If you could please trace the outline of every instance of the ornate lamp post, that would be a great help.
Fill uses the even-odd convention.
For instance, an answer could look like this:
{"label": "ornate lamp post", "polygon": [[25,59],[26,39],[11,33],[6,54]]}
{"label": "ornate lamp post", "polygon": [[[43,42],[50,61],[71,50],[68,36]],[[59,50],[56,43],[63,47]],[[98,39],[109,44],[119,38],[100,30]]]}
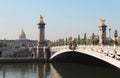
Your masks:
{"label": "ornate lamp post", "polygon": [[109,28],[109,34],[108,45],[108,49],[110,49],[110,46],[111,42],[110,44],[111,40],[111,28]]}
{"label": "ornate lamp post", "polygon": [[84,45],[86,45],[86,32],[84,35]]}
{"label": "ornate lamp post", "polygon": [[111,34],[111,28],[109,28],[109,44],[110,46]]}
{"label": "ornate lamp post", "polygon": [[111,39],[111,28],[109,28],[109,42]]}
{"label": "ornate lamp post", "polygon": [[95,37],[94,33],[92,33],[92,45],[94,45],[94,37]]}
{"label": "ornate lamp post", "polygon": [[117,41],[118,34],[117,30],[115,30],[114,37],[114,49],[116,49]]}
{"label": "ornate lamp post", "polygon": [[95,38],[94,33],[92,33],[92,44],[91,49],[93,52],[94,40],[94,36]]}
{"label": "ornate lamp post", "polygon": [[78,35],[77,44],[80,45],[80,35]]}
{"label": "ornate lamp post", "polygon": [[115,30],[114,37],[115,38],[114,41],[114,48],[115,58],[116,60],[117,53],[116,48],[117,44],[117,40],[118,34],[117,30]]}

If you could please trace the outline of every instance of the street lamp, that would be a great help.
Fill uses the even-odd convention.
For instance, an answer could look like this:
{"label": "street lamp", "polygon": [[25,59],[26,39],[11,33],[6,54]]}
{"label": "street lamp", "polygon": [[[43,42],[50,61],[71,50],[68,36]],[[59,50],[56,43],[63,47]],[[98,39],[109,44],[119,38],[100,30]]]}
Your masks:
{"label": "street lamp", "polygon": [[92,43],[94,46],[94,37],[95,37],[94,33],[92,33]]}
{"label": "street lamp", "polygon": [[80,35],[78,35],[77,44],[81,45],[80,44]]}
{"label": "street lamp", "polygon": [[94,37],[95,37],[94,33],[92,33],[92,44],[91,49],[93,52],[94,41]]}
{"label": "street lamp", "polygon": [[111,34],[111,28],[109,28],[109,44],[110,46]]}
{"label": "street lamp", "polygon": [[86,45],[86,32],[84,35],[84,45]]}
{"label": "street lamp", "polygon": [[117,52],[116,52],[117,40],[118,34],[117,30],[115,30],[114,37],[115,38],[114,41],[114,47],[115,59],[116,59]]}
{"label": "street lamp", "polygon": [[115,39],[115,43],[117,46],[117,41],[118,33],[116,29],[114,35]]}

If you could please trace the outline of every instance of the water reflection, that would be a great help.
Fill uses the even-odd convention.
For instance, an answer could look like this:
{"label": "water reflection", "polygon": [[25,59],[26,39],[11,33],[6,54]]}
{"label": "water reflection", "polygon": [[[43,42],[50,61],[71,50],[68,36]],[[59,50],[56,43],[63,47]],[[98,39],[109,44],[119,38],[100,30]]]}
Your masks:
{"label": "water reflection", "polygon": [[[96,66],[95,68],[95,66],[91,66],[78,64],[64,63],[53,63],[52,65],[58,74],[59,77],[57,78],[61,77],[59,78],[119,78],[120,76],[120,70],[118,69],[108,68],[104,67],[100,67]],[[53,77],[56,78],[58,77]]]}
{"label": "water reflection", "polygon": [[118,69],[116,69],[101,67],[90,66],[78,64],[64,63],[51,63],[53,64],[47,63],[12,63],[14,64],[10,63],[3,63],[1,64],[0,65],[0,78],[119,78],[120,76],[120,70]]}
{"label": "water reflection", "polygon": [[53,78],[63,78],[61,76],[56,70],[53,66],[54,65],[50,64],[50,69],[51,67],[50,73],[50,77]]}

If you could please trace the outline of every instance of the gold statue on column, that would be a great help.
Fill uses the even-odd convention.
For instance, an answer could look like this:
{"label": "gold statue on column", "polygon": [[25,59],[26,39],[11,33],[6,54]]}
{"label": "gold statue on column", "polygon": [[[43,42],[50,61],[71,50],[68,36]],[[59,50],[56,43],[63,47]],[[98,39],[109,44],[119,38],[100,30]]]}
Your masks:
{"label": "gold statue on column", "polygon": [[105,19],[101,19],[101,26],[104,26],[105,24]]}
{"label": "gold statue on column", "polygon": [[44,23],[43,18],[42,14],[41,16],[40,14],[40,23]]}

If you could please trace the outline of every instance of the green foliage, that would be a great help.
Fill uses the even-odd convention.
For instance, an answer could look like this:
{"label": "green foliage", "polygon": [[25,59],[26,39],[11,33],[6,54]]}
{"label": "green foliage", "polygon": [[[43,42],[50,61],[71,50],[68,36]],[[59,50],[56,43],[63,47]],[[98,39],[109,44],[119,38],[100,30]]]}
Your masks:
{"label": "green foliage", "polygon": [[4,46],[3,45],[0,41],[0,47]]}
{"label": "green foliage", "polygon": [[94,39],[94,45],[98,45],[99,43],[99,39]]}
{"label": "green foliage", "polygon": [[118,41],[118,45],[120,46],[120,38]]}
{"label": "green foliage", "polygon": [[[89,45],[93,45],[91,44],[95,45],[99,45],[99,39],[82,39],[78,38],[75,40],[78,45],[85,45],[83,44]],[[66,40],[62,39],[57,40],[53,42],[51,42],[49,43],[49,47],[56,46],[58,46],[69,45],[69,44],[71,41],[71,36],[68,40],[66,37]],[[107,40],[107,45],[114,45],[114,43],[115,43],[113,39],[109,40],[108,38]],[[117,46],[118,44],[120,47],[120,38],[117,42]]]}
{"label": "green foliage", "polygon": [[81,46],[82,45],[86,43],[86,40],[82,39],[81,38],[79,42]]}
{"label": "green foliage", "polygon": [[2,41],[0,41],[0,47],[6,47],[7,46],[6,43],[5,43]]}
{"label": "green foliage", "polygon": [[109,42],[110,45],[114,45],[114,40],[111,39]]}

